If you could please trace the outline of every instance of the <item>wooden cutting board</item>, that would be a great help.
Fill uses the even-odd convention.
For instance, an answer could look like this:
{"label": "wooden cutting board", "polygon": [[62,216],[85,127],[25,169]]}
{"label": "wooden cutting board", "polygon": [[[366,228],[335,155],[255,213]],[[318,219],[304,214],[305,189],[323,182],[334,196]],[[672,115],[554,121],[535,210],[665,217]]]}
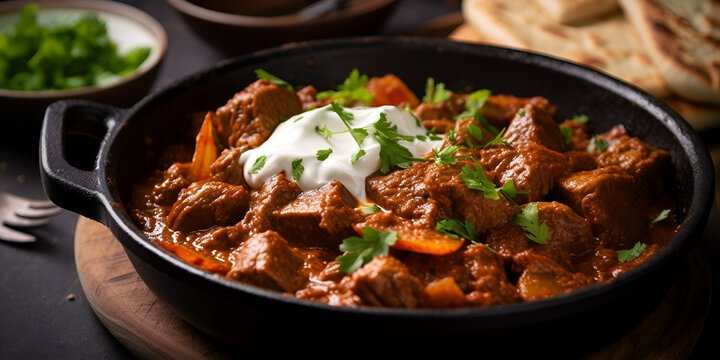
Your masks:
{"label": "wooden cutting board", "polygon": [[[222,359],[234,357],[228,347],[210,338],[183,321],[163,302],[156,297],[141,280],[126,255],[122,246],[103,225],[94,221],[81,217],[77,224],[75,235],[75,259],[80,282],[90,305],[100,320],[116,338],[132,352],[142,358],[163,359]],[[699,246],[691,255],[691,261],[682,267],[680,275],[667,296],[655,311],[641,324],[621,339],[589,357],[595,359],[628,359],[643,358],[666,359],[683,359],[689,357],[700,335],[710,307],[711,277],[710,264]]]}

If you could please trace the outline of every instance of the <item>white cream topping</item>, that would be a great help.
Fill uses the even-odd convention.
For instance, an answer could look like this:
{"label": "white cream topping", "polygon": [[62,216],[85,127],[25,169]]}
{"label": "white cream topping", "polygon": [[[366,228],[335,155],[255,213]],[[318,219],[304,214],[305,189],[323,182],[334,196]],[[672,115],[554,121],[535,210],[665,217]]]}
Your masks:
{"label": "white cream topping", "polygon": [[[267,141],[257,148],[249,150],[242,154],[238,165],[243,166],[245,179],[253,189],[259,189],[271,177],[284,171],[288,179],[292,179],[292,162],[302,158],[303,173],[297,181],[300,188],[305,191],[316,189],[333,180],[339,180],[356,197],[361,201],[365,201],[365,178],[381,168],[381,161],[379,156],[381,145],[370,135],[366,136],[360,148],[349,132],[331,135],[327,140],[315,130],[326,126],[331,132],[348,130],[338,115],[328,105],[296,115],[280,124]],[[353,119],[347,122],[353,128],[361,128],[370,126],[379,120],[381,112],[385,114],[387,121],[397,126],[397,132],[402,135],[425,136],[426,131],[410,113],[394,106],[343,108],[343,111],[353,115]],[[433,147],[439,148],[442,140],[416,139],[412,142],[401,140],[398,143],[409,150],[413,157],[419,157],[430,152]],[[256,174],[248,173],[261,155],[266,157],[265,164]],[[317,160],[317,151],[332,148],[332,153],[323,161]],[[351,165],[351,158],[361,148],[367,153]]]}

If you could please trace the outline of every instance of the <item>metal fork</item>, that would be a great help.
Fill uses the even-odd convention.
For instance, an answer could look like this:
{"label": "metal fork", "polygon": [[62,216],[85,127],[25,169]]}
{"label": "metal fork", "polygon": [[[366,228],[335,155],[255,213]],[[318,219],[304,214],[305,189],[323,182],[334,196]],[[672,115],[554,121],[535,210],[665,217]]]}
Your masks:
{"label": "metal fork", "polygon": [[6,225],[23,228],[35,227],[45,225],[50,221],[50,217],[59,213],[62,210],[49,201],[45,201],[33,200],[0,191],[0,240],[15,242],[33,242],[36,240],[35,236],[18,231],[5,226]]}

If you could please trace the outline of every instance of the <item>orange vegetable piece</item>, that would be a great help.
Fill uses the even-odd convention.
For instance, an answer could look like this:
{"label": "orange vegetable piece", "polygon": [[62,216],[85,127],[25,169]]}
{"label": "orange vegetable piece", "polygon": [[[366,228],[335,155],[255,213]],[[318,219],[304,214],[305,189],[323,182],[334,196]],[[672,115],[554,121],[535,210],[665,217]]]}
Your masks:
{"label": "orange vegetable piece", "polygon": [[217,159],[218,151],[213,134],[212,113],[208,112],[206,115],[200,130],[196,138],[196,144],[189,172],[189,177],[191,181],[206,180],[210,175],[210,165]]}
{"label": "orange vegetable piece", "polygon": [[408,103],[412,107],[419,105],[419,100],[415,95],[404,83],[404,82],[394,75],[389,74],[382,77],[374,77],[370,79],[366,85],[367,90],[374,95],[374,96],[371,106],[393,105],[398,106],[403,106]]}
{"label": "orange vegetable piece", "polygon": [[429,306],[437,308],[447,308],[467,306],[467,300],[463,292],[452,277],[445,277],[426,286],[425,291],[425,301]]}
{"label": "orange vegetable piece", "polygon": [[448,255],[458,250],[464,244],[464,239],[454,239],[446,235],[432,231],[425,231],[418,233],[414,231],[410,232],[403,230],[397,230],[398,238],[393,247],[397,249],[411,251],[419,253],[434,255]]}
{"label": "orange vegetable piece", "polygon": [[175,255],[179,258],[188,263],[199,267],[206,270],[224,275],[229,271],[229,265],[223,263],[215,259],[204,256],[182,246],[177,244],[164,242],[158,242],[161,246]]}
{"label": "orange vegetable piece", "polygon": [[551,273],[530,271],[529,269],[526,269],[518,280],[517,285],[518,290],[523,299],[527,301],[546,298],[559,295],[565,293],[566,291],[556,280]]}

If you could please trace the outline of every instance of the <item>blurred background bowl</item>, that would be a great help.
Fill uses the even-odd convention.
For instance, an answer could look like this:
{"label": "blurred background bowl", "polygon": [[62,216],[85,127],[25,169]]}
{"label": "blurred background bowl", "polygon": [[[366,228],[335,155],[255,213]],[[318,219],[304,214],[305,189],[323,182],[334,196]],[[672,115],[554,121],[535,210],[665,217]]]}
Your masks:
{"label": "blurred background bowl", "polygon": [[207,41],[228,55],[236,55],[251,50],[272,46],[291,41],[372,34],[383,24],[395,8],[396,0],[276,0],[254,1],[202,0],[166,0],[167,3],[180,12],[192,28]]}
{"label": "blurred background bowl", "polygon": [[38,23],[46,23],[57,18],[75,17],[79,15],[90,13],[97,15],[106,24],[109,37],[117,44],[117,49],[121,53],[138,46],[146,46],[151,48],[149,56],[136,70],[115,82],[105,85],[59,90],[23,91],[0,89],[0,109],[2,109],[2,117],[15,118],[29,118],[41,120],[47,106],[53,102],[65,99],[86,99],[121,107],[127,107],[135,103],[147,93],[154,81],[167,49],[167,36],[163,27],[151,16],[133,7],[116,2],[93,0],[41,0],[32,2],[24,1],[16,1],[0,2],[0,25],[11,23],[18,20],[22,9],[29,4],[37,4],[39,8],[37,13]]}

